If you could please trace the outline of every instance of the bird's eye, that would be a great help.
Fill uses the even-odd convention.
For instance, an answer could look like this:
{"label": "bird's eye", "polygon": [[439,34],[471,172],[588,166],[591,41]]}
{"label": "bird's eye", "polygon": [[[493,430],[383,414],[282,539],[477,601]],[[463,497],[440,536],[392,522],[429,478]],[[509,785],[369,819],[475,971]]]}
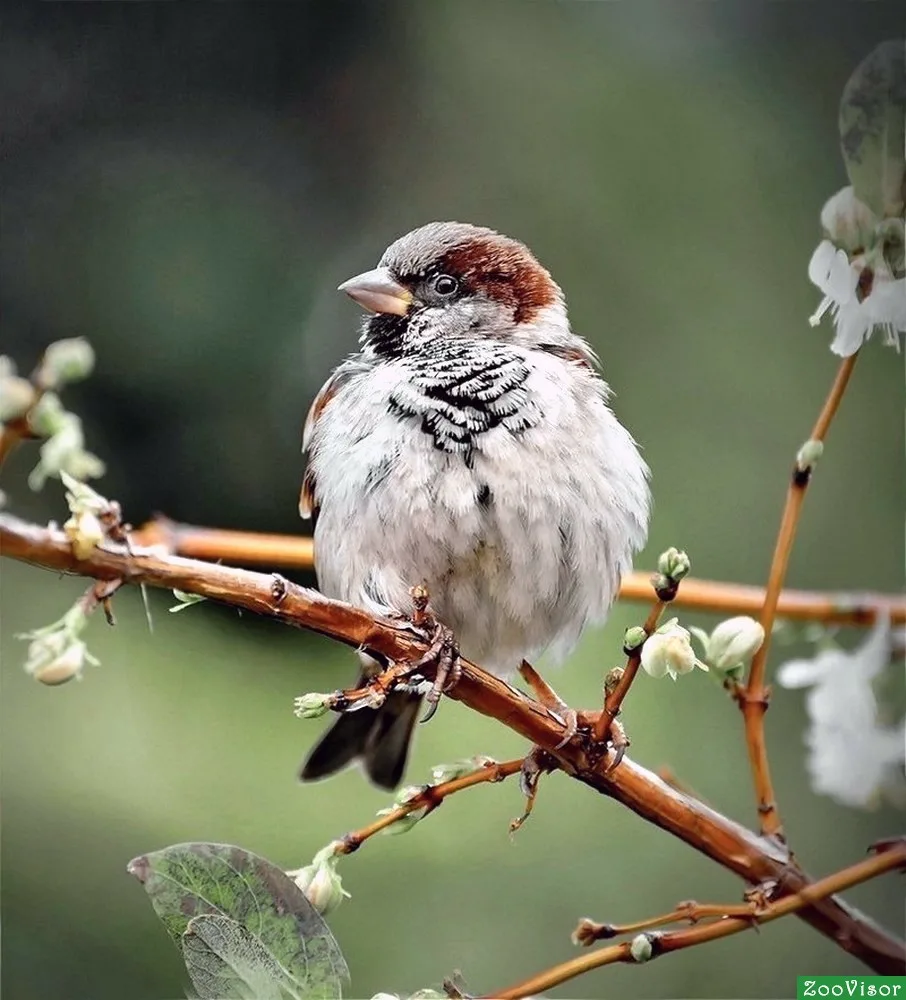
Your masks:
{"label": "bird's eye", "polygon": [[459,282],[454,278],[448,275],[442,274],[436,277],[433,281],[433,290],[440,296],[448,297],[456,293],[459,287]]}

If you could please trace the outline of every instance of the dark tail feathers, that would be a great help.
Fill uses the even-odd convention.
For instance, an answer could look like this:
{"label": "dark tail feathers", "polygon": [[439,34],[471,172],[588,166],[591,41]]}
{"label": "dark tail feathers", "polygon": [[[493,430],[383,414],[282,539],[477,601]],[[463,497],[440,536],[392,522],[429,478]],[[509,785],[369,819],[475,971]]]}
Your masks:
{"label": "dark tail feathers", "polygon": [[300,777],[303,781],[316,780],[333,774],[361,757],[367,775],[374,784],[384,789],[393,790],[400,784],[404,773],[414,725],[422,698],[419,694],[397,691],[389,694],[379,709],[362,709],[342,714],[328,730],[310,753],[301,770]]}

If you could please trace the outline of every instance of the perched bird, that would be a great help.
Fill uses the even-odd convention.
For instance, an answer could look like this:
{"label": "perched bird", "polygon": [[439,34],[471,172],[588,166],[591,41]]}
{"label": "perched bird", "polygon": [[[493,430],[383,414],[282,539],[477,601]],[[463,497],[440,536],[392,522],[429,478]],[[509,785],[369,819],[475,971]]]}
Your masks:
{"label": "perched bird", "polygon": [[[376,268],[344,282],[339,288],[372,313],[363,324],[360,352],[340,364],[316,397],[306,421],[303,446],[309,457],[300,503],[302,516],[315,518],[315,564],[322,592],[382,615],[413,612],[412,586],[424,585],[437,619],[453,630],[461,655],[504,678],[548,649],[560,659],[572,649],[587,623],[604,619],[634,554],[645,542],[649,513],[648,470],[634,441],[607,405],[610,394],[589,344],[571,331],[561,288],[525,245],[484,227],[440,221],[416,229],[389,245]],[[341,715],[312,751],[301,771],[302,780],[321,778],[358,759],[375,785],[393,789],[401,780],[421,695],[415,690],[395,690],[378,709],[365,708]],[[365,676],[380,668],[368,660]]]}

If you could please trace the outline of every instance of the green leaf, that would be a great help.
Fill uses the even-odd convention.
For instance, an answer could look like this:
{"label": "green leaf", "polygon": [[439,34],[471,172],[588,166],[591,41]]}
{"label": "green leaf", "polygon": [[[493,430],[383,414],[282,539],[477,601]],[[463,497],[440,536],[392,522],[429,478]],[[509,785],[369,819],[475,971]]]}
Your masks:
{"label": "green leaf", "polygon": [[906,59],[904,55],[904,39],[882,42],[858,65],[845,86],[840,104],[839,123],[842,150],[847,172],[857,197],[881,218],[902,215],[906,169],[904,158],[904,141],[906,137]]}
{"label": "green leaf", "polygon": [[[263,975],[265,970],[280,969],[280,977],[273,979],[273,997],[338,999],[349,976],[345,960],[325,921],[284,871],[262,858],[235,846],[204,843],[192,843],[173,846],[133,859],[126,869],[144,885],[155,910],[176,943],[196,965],[188,968],[194,982],[206,960],[212,982],[226,978],[238,989],[246,975]],[[228,918],[246,931],[227,930],[225,924],[196,923],[197,918],[208,915]],[[242,992],[218,994],[227,997],[246,997]]]}
{"label": "green leaf", "polygon": [[198,1000],[303,1000],[306,995],[302,986],[288,975],[275,958],[247,928],[228,917],[211,914],[203,914],[190,920],[182,940],[183,956]]}
{"label": "green leaf", "polygon": [[170,613],[176,613],[182,611],[195,604],[205,601],[207,599],[200,595],[188,593],[174,588],[172,592],[179,602],[179,604],[173,606],[168,609]]}

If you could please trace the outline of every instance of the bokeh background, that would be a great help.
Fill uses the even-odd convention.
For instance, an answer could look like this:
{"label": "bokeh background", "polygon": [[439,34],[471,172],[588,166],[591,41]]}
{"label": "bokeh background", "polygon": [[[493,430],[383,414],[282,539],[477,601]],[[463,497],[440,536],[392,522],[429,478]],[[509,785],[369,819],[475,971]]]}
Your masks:
{"label": "bokeh background", "polygon": [[[389,240],[428,219],[470,219],[527,241],[565,287],[574,325],[600,351],[619,414],[643,445],[654,474],[656,509],[644,567],[669,543],[689,549],[698,575],[749,582],[765,579],[791,457],[808,432],[835,369],[827,329],[807,326],[819,296],[805,275],[823,201],[846,182],[837,149],[836,104],[851,69],[875,44],[901,30],[894,4],[661,4],[354,1],[288,4],[43,4],[7,9],[2,38],[2,346],[27,370],[49,340],[85,334],[98,351],[96,376],[66,393],[109,471],[99,486],[138,524],[155,510],[187,522],[296,533],[300,423],[331,366],[356,347],[358,312],[334,287],[374,262]],[[82,589],[78,582],[6,562],[2,566],[3,987],[8,1000],[152,1000],[183,995],[182,963],[125,866],[131,856],[187,839],[233,842],[294,868],[332,838],[367,821],[388,801],[353,772],[311,788],[296,784],[296,766],[322,726],[292,717],[293,695],[347,684],[355,668],[346,649],[207,604],[171,617],[169,595],[151,595],[155,629],[149,634],[137,592],[116,597],[117,628],[92,623],[89,644],[102,663],[77,684],[46,690],[20,671],[24,650],[14,633],[55,620]],[[434,985],[457,967],[475,992],[494,990],[573,954],[568,935],[581,915],[622,922],[665,910],[680,899],[737,900],[741,883],[686,847],[562,775],[546,779],[532,820],[511,844],[506,825],[522,808],[516,784],[474,789],[404,837],[377,839],[341,866],[351,898],[329,920],[351,965],[353,997]],[[789,578],[793,586],[897,591],[902,585],[903,359],[873,342],[864,353],[809,495]],[[641,968],[609,967],[555,991],[561,997],[779,997],[793,995],[795,974],[864,972],[858,963],[794,918]],[[672,768],[711,802],[746,824],[756,820],[738,712],[709,678],[700,673],[675,686],[642,678],[624,712],[639,762]],[[811,794],[804,765],[802,692],[778,692],[767,725],[780,803],[796,855],[818,875],[860,858],[871,840],[903,830],[902,813],[850,811]],[[503,759],[526,749],[510,732],[449,702],[420,733],[409,776],[424,781],[432,764],[483,752]],[[644,611],[625,604],[585,640],[555,684],[573,705],[595,704],[604,670],[618,662],[621,631]],[[66,516],[58,484],[34,497],[23,483],[35,451],[23,447],[3,471],[12,510],[41,519]],[[892,877],[848,894],[880,920],[903,931],[902,887]],[[773,664],[808,650],[797,641],[774,647]]]}

